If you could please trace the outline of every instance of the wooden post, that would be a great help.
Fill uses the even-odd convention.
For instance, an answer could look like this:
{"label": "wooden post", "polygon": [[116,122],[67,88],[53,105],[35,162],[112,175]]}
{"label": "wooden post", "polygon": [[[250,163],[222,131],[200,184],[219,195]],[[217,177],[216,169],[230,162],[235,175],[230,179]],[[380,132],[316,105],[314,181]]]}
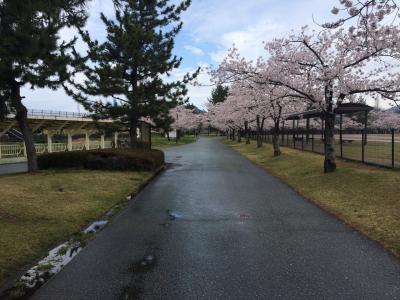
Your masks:
{"label": "wooden post", "polygon": [[101,149],[105,149],[105,137],[103,133],[101,136],[101,141],[100,145]]}
{"label": "wooden post", "polygon": [[67,147],[68,151],[72,151],[73,149],[72,139],[72,135],[69,131],[67,134]]}
{"label": "wooden post", "polygon": [[118,148],[118,132],[115,132],[114,135],[114,148]]}
{"label": "wooden post", "polygon": [[85,131],[85,150],[90,150],[90,136],[89,132]]}
{"label": "wooden post", "polygon": [[52,134],[53,136],[52,132],[47,132],[47,148],[49,153],[52,153],[53,152],[52,141]]}

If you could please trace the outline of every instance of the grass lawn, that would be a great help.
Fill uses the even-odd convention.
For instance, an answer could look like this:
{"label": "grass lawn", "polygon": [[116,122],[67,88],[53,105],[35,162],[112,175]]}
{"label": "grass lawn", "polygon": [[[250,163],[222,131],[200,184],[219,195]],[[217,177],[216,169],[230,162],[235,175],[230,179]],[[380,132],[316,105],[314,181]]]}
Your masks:
{"label": "grass lawn", "polygon": [[14,275],[16,270],[26,270],[26,265],[46,255],[50,248],[65,240],[74,233],[80,231],[86,224],[100,217],[115,204],[125,199],[127,195],[136,190],[152,176],[152,172],[116,172],[77,170],[50,170],[39,172],[35,174],[28,174],[5,176],[0,176],[0,285],[7,276]]}
{"label": "grass lawn", "polygon": [[304,196],[335,215],[373,239],[379,242],[399,256],[400,254],[400,171],[387,170],[355,163],[338,160],[338,170],[330,174],[323,174],[323,155],[286,148],[282,148],[283,153],[281,157],[273,158],[272,146],[268,144],[257,150],[254,140],[250,145],[224,140],[227,144],[287,183]]}
{"label": "grass lawn", "polygon": [[[377,141],[369,141],[365,146],[364,152],[364,157],[366,162],[373,163],[386,166],[391,167],[392,163],[392,146],[391,142]],[[350,143],[343,143],[343,157],[345,158],[357,160],[362,161],[362,141],[355,140]],[[314,152],[324,153],[324,143],[319,137],[314,139]],[[396,142],[394,149],[394,159],[396,167],[400,167],[400,143]],[[288,142],[290,147],[293,147],[292,136],[290,135],[288,139],[286,135],[284,137],[284,144],[286,146]],[[312,150],[312,142],[306,143],[304,138],[303,148],[307,150]],[[338,140],[336,140],[336,152],[337,156],[340,156],[340,144]],[[301,141],[296,141],[296,148],[301,150],[302,146]]]}
{"label": "grass lawn", "polygon": [[196,140],[196,138],[192,135],[186,135],[178,140],[178,145],[176,142],[175,138],[170,138],[170,141],[166,138],[160,134],[152,132],[152,148],[162,148],[179,145],[183,145],[197,141]]}

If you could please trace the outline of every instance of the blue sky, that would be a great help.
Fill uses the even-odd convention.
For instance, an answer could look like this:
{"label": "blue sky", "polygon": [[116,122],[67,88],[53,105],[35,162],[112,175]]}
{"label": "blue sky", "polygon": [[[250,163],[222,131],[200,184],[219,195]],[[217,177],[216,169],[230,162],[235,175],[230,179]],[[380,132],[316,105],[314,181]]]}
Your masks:
{"label": "blue sky", "polygon": [[[337,0],[210,0],[192,0],[192,5],[182,16],[184,24],[183,28],[176,41],[175,53],[183,58],[182,67],[171,76],[178,78],[186,72],[195,70],[199,66],[217,66],[229,49],[234,43],[243,56],[253,59],[265,54],[262,43],[276,37],[287,35],[292,30],[298,30],[305,25],[316,26],[312,18],[319,22],[327,21],[333,17],[330,12]],[[25,101],[27,108],[52,110],[77,111],[82,109],[61,90],[53,91],[45,89],[31,90],[25,87],[22,94],[27,97]],[[99,13],[102,11],[111,16],[113,12],[112,0],[93,0],[89,7],[91,17],[87,25],[88,29],[94,37],[101,40],[105,35],[104,27],[99,18]],[[209,97],[211,87],[190,87],[189,88],[190,101],[202,108]],[[205,85],[209,83],[208,75],[204,73],[199,76],[199,82]],[[62,34],[63,38],[67,39],[74,35],[73,31],[65,30]]]}

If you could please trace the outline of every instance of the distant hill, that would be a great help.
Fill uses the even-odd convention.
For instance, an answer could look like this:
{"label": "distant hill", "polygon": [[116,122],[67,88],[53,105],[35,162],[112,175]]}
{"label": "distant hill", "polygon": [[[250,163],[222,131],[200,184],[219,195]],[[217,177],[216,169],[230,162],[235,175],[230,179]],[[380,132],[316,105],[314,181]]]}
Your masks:
{"label": "distant hill", "polygon": [[194,111],[193,109],[193,113],[197,114],[206,113],[206,111],[199,108],[195,106]]}
{"label": "distant hill", "polygon": [[389,111],[388,112],[400,113],[400,108],[395,106],[389,109],[385,111]]}

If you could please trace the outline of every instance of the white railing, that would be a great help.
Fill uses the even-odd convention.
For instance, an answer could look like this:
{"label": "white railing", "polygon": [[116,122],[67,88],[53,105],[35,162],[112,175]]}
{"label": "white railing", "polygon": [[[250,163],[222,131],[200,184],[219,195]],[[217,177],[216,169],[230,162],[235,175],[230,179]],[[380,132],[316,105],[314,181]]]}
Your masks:
{"label": "white railing", "polygon": [[56,117],[75,118],[89,118],[91,117],[89,113],[83,113],[69,112],[61,111],[41,110],[37,110],[33,109],[28,111],[28,116],[50,117]]}
{"label": "white railing", "polygon": [[52,143],[52,152],[62,152],[67,151],[67,144],[65,143]]}
{"label": "white railing", "polygon": [[91,141],[89,145],[90,150],[94,149],[98,149],[101,148],[101,142],[99,141]]}
{"label": "white railing", "polygon": [[4,145],[0,145],[0,158],[6,158],[19,157],[23,157],[24,155],[24,145],[22,144],[6,144]]}
{"label": "white railing", "polygon": [[47,144],[35,144],[36,153],[38,154],[42,154],[46,152],[47,150],[48,152]]}
{"label": "white railing", "polygon": [[85,146],[85,144],[84,143],[76,142],[74,143],[72,143],[72,151],[80,151],[84,150]]}
{"label": "white railing", "polygon": [[[25,157],[25,147],[23,143],[16,143],[14,144],[0,144],[0,159],[15,158]],[[51,143],[51,152],[63,152],[68,150],[68,143]],[[40,155],[49,152],[49,148],[47,143],[37,143],[35,145],[36,153]],[[85,142],[72,142],[72,151],[80,151],[84,150],[86,146]],[[101,141],[90,141],[90,149],[101,149]],[[113,141],[104,141],[104,148],[108,149],[113,147]]]}
{"label": "white railing", "polygon": [[105,141],[104,144],[104,148],[109,149],[113,147],[113,142],[111,141]]}

